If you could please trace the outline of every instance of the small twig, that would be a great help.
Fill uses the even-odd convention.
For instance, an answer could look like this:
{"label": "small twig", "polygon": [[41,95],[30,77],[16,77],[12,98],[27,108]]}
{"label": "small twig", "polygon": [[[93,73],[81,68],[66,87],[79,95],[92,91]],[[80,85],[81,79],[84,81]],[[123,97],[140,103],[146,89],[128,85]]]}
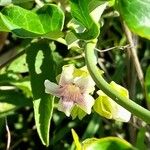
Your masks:
{"label": "small twig", "polygon": [[[10,63],[24,54],[25,54],[27,48],[30,47],[31,43],[33,43],[41,40],[33,39],[29,44],[22,48],[21,49],[20,51],[22,52],[20,52],[14,56],[10,57],[10,59],[1,64],[0,65],[0,70],[4,67]],[[58,42],[62,44],[67,45],[65,44],[63,39],[60,38],[56,40]],[[85,56],[83,56],[81,57],[80,55],[81,58]],[[78,59],[77,57],[76,59]]]}
{"label": "small twig", "polygon": [[11,135],[8,125],[7,118],[5,118],[6,129],[7,133],[7,145],[6,150],[9,150],[10,148],[11,139]]}
{"label": "small twig", "polygon": [[103,52],[107,52],[111,50],[117,49],[121,50],[125,50],[127,48],[131,48],[131,45],[127,44],[129,45],[121,46],[116,46],[105,49],[101,50],[97,48],[94,49],[97,51],[103,53]]}
{"label": "small twig", "polygon": [[80,55],[76,55],[78,56],[64,58],[64,61],[68,61],[74,59],[80,59],[84,57],[85,57],[83,53]]}
{"label": "small twig", "polygon": [[2,49],[5,44],[6,40],[7,40],[8,34],[7,32],[0,32],[0,53]]}
{"label": "small twig", "polygon": [[21,138],[17,140],[15,144],[11,146],[11,148],[12,150],[16,148],[23,140],[22,138]]}
{"label": "small twig", "polygon": [[25,55],[25,50],[22,50],[21,52],[12,57],[8,60],[2,64],[0,65],[0,69],[1,69],[7,65],[8,64],[15,60],[17,58],[23,55],[24,53]]}
{"label": "small twig", "polygon": [[21,48],[21,52],[20,52],[17,54],[11,57],[10,58],[10,59],[6,61],[2,64],[0,64],[0,69],[1,69],[10,63],[24,54],[25,54],[26,50],[31,44],[33,41],[34,43],[35,39],[31,41],[31,43],[30,43],[23,48]]}
{"label": "small twig", "polygon": [[134,45],[134,41],[133,40],[131,31],[129,29],[125,23],[123,21],[123,27],[128,41],[131,46],[130,49],[131,54],[130,52],[135,68],[137,73],[137,75],[139,80],[142,87],[143,89],[144,87],[144,78],[141,66],[137,55],[136,48]]}

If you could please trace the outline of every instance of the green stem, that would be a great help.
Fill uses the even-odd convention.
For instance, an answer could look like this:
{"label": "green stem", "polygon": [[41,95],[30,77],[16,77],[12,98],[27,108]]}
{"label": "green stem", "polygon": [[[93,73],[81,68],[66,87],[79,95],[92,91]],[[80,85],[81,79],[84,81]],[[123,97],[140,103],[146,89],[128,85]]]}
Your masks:
{"label": "green stem", "polygon": [[95,42],[88,42],[85,47],[85,56],[88,69],[93,79],[96,83],[99,88],[106,94],[116,102],[121,105],[121,106],[125,108],[136,116],[140,118],[144,121],[150,124],[150,111],[142,107],[131,100],[121,95],[108,84],[103,78],[101,72],[97,66],[96,67],[97,61],[94,60],[97,60],[94,49],[96,44]]}

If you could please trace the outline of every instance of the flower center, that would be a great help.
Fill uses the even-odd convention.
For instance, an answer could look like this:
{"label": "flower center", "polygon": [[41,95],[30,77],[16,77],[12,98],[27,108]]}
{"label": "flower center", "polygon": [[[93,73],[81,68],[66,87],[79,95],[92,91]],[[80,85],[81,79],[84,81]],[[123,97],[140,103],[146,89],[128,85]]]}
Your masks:
{"label": "flower center", "polygon": [[63,99],[67,101],[71,101],[76,102],[82,98],[81,89],[77,86],[73,84],[68,84],[60,88],[60,94]]}

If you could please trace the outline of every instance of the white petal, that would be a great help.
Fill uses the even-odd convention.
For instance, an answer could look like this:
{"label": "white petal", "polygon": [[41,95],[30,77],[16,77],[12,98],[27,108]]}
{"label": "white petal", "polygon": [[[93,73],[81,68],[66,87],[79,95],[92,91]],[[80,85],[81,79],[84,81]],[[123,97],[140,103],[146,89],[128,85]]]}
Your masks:
{"label": "white petal", "polygon": [[106,96],[108,102],[107,102],[109,107],[110,105],[111,107],[110,112],[112,115],[112,119],[123,122],[128,122],[129,121],[131,117],[131,113],[124,108],[118,104],[113,100],[110,98],[100,90],[96,92],[98,93],[97,94],[101,96]]}
{"label": "white petal", "polygon": [[44,84],[45,86],[45,93],[46,93],[59,97],[59,86],[53,82],[48,81],[50,80],[45,80]]}
{"label": "white petal", "polygon": [[72,109],[74,105],[74,102],[72,101],[68,101],[61,99],[60,100],[58,104],[58,110],[64,112],[66,115],[67,116],[69,117],[71,113]]}
{"label": "white petal", "polygon": [[73,73],[75,68],[73,64],[71,64],[63,66],[63,69],[61,74],[59,83],[60,85],[64,85],[71,82],[73,79]]}
{"label": "white petal", "polygon": [[90,75],[89,75],[85,77],[75,78],[74,81],[75,85],[76,85],[81,88],[82,92],[85,93],[89,93],[93,92],[95,88],[94,89],[95,83],[91,77]]}
{"label": "white petal", "polygon": [[82,100],[78,100],[77,103],[78,106],[88,114],[92,113],[91,112],[92,106],[93,106],[95,101],[94,102],[94,98],[90,95],[88,94],[84,94],[83,97],[83,99]]}
{"label": "white petal", "polygon": [[117,107],[117,112],[114,112],[113,117],[115,120],[124,122],[128,122],[129,121],[131,117],[131,113],[121,106],[116,103]]}

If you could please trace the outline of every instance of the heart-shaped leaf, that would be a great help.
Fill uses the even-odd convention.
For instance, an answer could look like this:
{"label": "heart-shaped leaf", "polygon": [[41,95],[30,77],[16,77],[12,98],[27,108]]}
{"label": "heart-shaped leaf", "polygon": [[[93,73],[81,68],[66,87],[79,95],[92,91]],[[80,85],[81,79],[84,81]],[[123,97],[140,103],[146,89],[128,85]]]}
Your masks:
{"label": "heart-shaped leaf", "polygon": [[64,15],[62,11],[58,6],[51,4],[49,5],[45,5],[41,8],[35,12],[21,8],[21,7],[13,5],[10,5],[6,7],[1,11],[0,16],[0,30],[3,31],[10,31],[20,37],[26,37],[30,38],[34,37],[47,36],[52,39],[56,39],[63,35],[62,34],[61,32],[64,22]]}
{"label": "heart-shaped leaf", "polygon": [[150,1],[148,0],[116,0],[116,6],[121,15],[123,19],[131,30],[137,34],[148,39],[150,39]]}
{"label": "heart-shaped leaf", "polygon": [[35,0],[0,0],[0,6],[3,6],[11,4],[11,3],[16,4],[30,2]]}

